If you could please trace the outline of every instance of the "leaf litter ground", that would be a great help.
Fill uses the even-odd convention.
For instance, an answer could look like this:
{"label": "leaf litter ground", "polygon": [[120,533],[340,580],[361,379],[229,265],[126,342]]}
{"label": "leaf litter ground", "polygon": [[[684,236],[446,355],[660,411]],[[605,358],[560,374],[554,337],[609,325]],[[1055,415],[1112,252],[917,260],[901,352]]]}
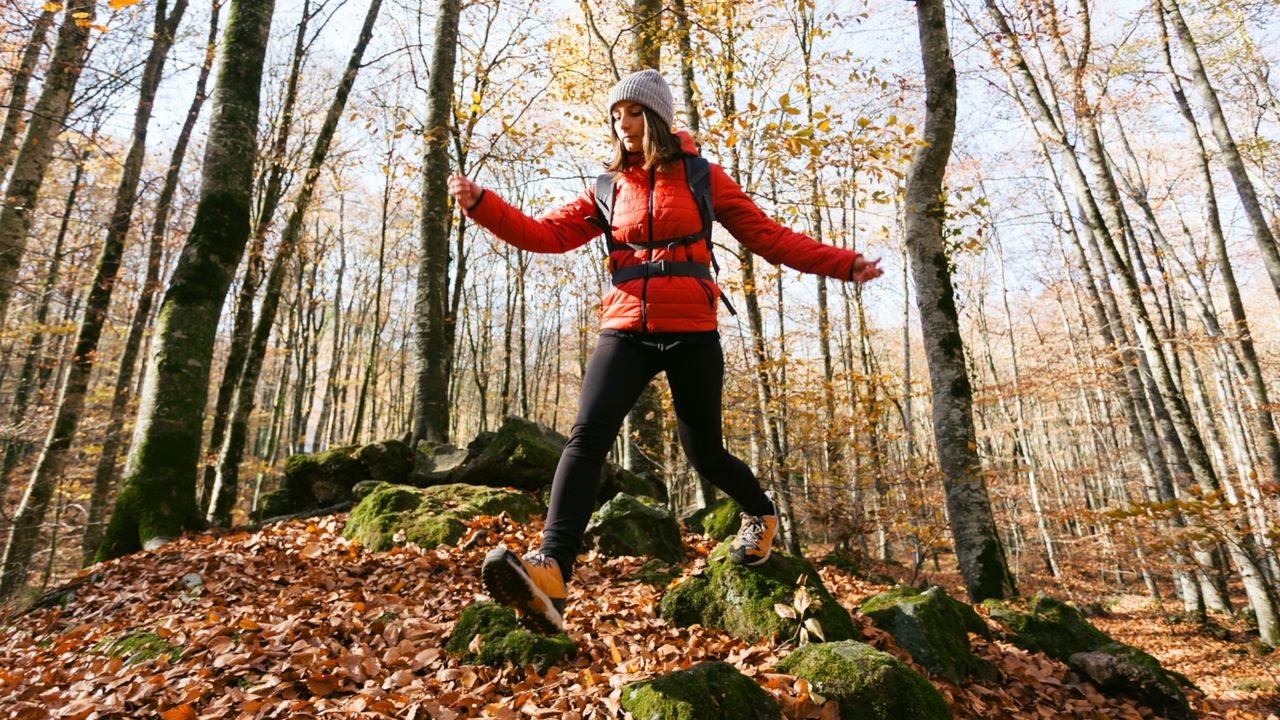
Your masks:
{"label": "leaf litter ground", "polygon": [[[486,551],[501,541],[522,549],[532,544],[540,528],[490,516],[474,520],[464,549],[403,547],[372,554],[340,536],[345,514],[309,521],[290,521],[251,532],[189,535],[169,545],[99,566],[79,576],[75,593],[62,607],[37,609],[7,623],[0,645],[0,715],[26,719],[160,717],[169,720],[208,718],[623,718],[618,699],[625,684],[715,658],[734,665],[774,695],[787,718],[836,718],[835,705],[812,692],[805,680],[773,671],[793,644],[745,643],[713,629],[671,627],[654,614],[663,589],[637,581],[644,559],[588,556],[576,575],[566,620],[579,657],[539,675],[530,668],[464,666],[442,649],[462,608],[484,598],[477,570]],[[1274,678],[1267,677],[1274,659],[1240,655],[1238,646],[1183,625],[1171,627],[1140,602],[1115,609],[1103,629],[1150,652],[1208,692],[1191,696],[1202,718],[1266,719],[1277,705]],[[958,686],[932,677],[959,718],[1153,718],[1152,711],[1102,696],[1056,661],[971,636],[975,651],[996,665],[995,680]],[[846,607],[887,588],[824,566],[822,578]],[[147,657],[109,652],[114,640],[145,631],[174,649]],[[715,542],[687,534],[685,575],[699,571]],[[864,641],[911,662],[889,636],[855,613]]]}

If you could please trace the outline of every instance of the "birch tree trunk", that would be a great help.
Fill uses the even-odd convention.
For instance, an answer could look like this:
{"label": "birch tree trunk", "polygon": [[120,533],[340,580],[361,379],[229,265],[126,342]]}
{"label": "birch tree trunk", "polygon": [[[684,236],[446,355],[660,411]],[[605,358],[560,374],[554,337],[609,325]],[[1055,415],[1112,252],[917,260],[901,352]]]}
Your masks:
{"label": "birch tree trunk", "polygon": [[171,279],[158,316],[135,429],[125,471],[126,481],[117,498],[97,559],[105,561],[140,549],[161,546],[184,529],[200,524],[195,491],[214,342],[222,306],[249,236],[251,193],[263,67],[275,0],[232,0],[204,165],[204,175],[194,224]]}
{"label": "birch tree trunk", "polygon": [[74,0],[67,4],[55,46],[39,97],[34,107],[23,139],[8,175],[0,201],[0,323],[6,316],[20,266],[25,252],[37,198],[58,137],[68,112],[73,93],[88,56],[90,33],[96,9],[95,0]]}
{"label": "birch tree trunk", "polygon": [[933,394],[934,432],[958,564],[971,601],[1012,597],[1017,592],[995,524],[977,453],[971,390],[952,286],[950,264],[943,242],[943,223],[946,211],[942,201],[942,184],[954,136],[956,113],[956,78],[949,45],[943,0],[918,0],[916,8],[927,95],[926,117],[922,137],[926,144],[915,151],[906,185],[906,243],[909,250]]}

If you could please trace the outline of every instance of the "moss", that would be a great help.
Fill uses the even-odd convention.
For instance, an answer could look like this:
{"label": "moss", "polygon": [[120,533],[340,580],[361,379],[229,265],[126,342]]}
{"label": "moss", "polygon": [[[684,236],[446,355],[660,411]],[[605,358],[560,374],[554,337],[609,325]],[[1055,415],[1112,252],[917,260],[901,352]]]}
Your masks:
{"label": "moss", "polygon": [[812,603],[805,616],[816,618],[827,641],[853,638],[856,634],[849,615],[830,594],[821,581],[814,567],[806,560],[775,550],[767,563],[757,567],[747,567],[734,564],[728,560],[729,542],[724,542],[708,556],[707,567],[701,575],[688,577],[685,581],[667,591],[659,604],[658,615],[679,627],[695,624],[722,629],[747,642],[752,642],[773,636],[782,642],[798,635],[799,622],[778,616],[774,608],[776,603],[791,605],[799,577],[803,578]]}
{"label": "moss", "polygon": [[1074,607],[1045,595],[1036,595],[1029,603],[1026,612],[1020,612],[1007,603],[991,602],[985,603],[990,610],[990,616],[1016,633],[1010,640],[1017,646],[1032,652],[1039,652],[1065,663],[1073,653],[1095,650],[1111,642],[1110,638],[1095,627]]}
{"label": "moss", "polygon": [[991,676],[994,671],[990,664],[972,654],[967,635],[971,629],[983,635],[988,634],[985,625],[971,607],[952,599],[938,586],[923,592],[911,587],[899,587],[863,601],[860,611],[871,618],[878,626],[892,634],[899,645],[910,652],[913,659],[932,673],[959,684],[975,674]]}
{"label": "moss", "polygon": [[676,520],[667,510],[625,494],[620,494],[607,502],[592,516],[586,531],[590,544],[607,555],[646,555],[674,563],[684,561],[685,554]]}
{"label": "moss", "polygon": [[[567,635],[548,636],[538,635],[520,628],[514,610],[495,603],[482,602],[472,605],[463,611],[446,646],[448,651],[458,656],[465,663],[502,667],[508,663],[521,668],[532,664],[540,675],[552,666],[574,656],[577,648]],[[480,636],[478,652],[473,652],[471,648],[474,638]]]}
{"label": "moss", "polygon": [[406,541],[427,547],[457,542],[467,530],[462,520],[480,515],[493,515],[506,512],[518,521],[524,521],[540,512],[538,505],[531,499],[520,493],[494,488],[457,484],[436,486],[422,489],[384,483],[373,488],[353,510],[343,531],[345,537],[357,539],[365,547],[375,552],[389,550],[394,544],[394,535],[403,529]]}
{"label": "moss", "polygon": [[738,530],[741,522],[740,513],[742,508],[731,498],[724,498],[719,501],[698,511],[689,517],[687,524],[694,530],[712,538],[723,539],[735,534]]}
{"label": "moss", "polygon": [[167,642],[153,631],[141,631],[126,634],[118,637],[101,640],[92,647],[92,651],[123,659],[126,664],[132,665],[163,656],[171,662],[178,660],[182,653],[182,648]]}
{"label": "moss", "polygon": [[864,720],[950,720],[951,711],[943,697],[929,681],[893,656],[860,642],[845,641],[802,646],[778,664],[778,670],[809,680],[815,692],[838,703],[841,718]]}
{"label": "moss", "polygon": [[837,548],[818,561],[818,565],[830,566],[852,575],[861,576],[863,572],[862,562],[853,552],[847,549]]}
{"label": "moss", "polygon": [[696,664],[687,669],[623,687],[620,706],[638,720],[781,720],[782,716],[778,706],[771,696],[752,680],[727,663],[713,661]]}

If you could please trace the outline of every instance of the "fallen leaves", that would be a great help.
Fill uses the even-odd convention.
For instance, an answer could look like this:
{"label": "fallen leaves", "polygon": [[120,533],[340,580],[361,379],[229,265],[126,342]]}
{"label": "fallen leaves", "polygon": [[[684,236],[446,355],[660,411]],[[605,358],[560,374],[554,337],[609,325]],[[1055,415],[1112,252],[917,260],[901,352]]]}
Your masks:
{"label": "fallen leaves", "polygon": [[[339,535],[345,516],[273,525],[253,533],[203,534],[100,566],[66,608],[37,610],[16,621],[0,638],[0,715],[25,719],[159,716],[164,720],[254,717],[333,717],[456,720],[475,717],[592,719],[622,717],[618,701],[625,684],[714,659],[732,663],[772,695],[790,720],[838,718],[836,704],[800,678],[772,672],[792,645],[743,642],[716,630],[671,627],[654,613],[663,590],[634,580],[644,559],[589,556],[582,563],[571,592],[567,620],[579,657],[540,676],[530,668],[463,666],[442,649],[462,608],[483,597],[477,570],[485,553],[497,542],[524,549],[532,544],[540,527],[519,527],[499,518],[479,518],[469,527],[470,548],[423,548],[409,545],[381,554],[368,553]],[[998,667],[996,680],[957,687],[934,679],[960,718],[1050,717],[1151,718],[1131,704],[1102,697],[1089,684],[1080,684],[1065,666],[1001,643],[974,640],[975,650]],[[150,631],[183,651],[174,661],[163,656],[128,665],[93,649],[99,641],[142,630]],[[847,607],[884,588],[824,567],[822,578]],[[865,641],[909,661],[910,657],[864,617],[854,616]],[[688,535],[692,556],[684,572],[697,573],[714,542]],[[1241,720],[1263,717],[1229,708],[1200,707],[1204,717]],[[180,579],[192,573],[201,579],[198,593]],[[807,595],[786,608],[803,617]]]}

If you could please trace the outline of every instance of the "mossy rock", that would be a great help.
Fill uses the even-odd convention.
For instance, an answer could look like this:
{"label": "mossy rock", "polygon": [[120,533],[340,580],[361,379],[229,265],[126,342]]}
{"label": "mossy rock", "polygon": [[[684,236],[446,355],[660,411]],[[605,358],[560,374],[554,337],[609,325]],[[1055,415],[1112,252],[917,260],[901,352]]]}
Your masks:
{"label": "mossy rock", "polygon": [[847,720],[948,720],[952,717],[950,708],[940,693],[927,679],[893,656],[856,640],[805,645],[793,652],[777,665],[780,672],[796,675],[810,682],[813,691],[838,704],[841,718]]}
{"label": "mossy rock", "polygon": [[1024,612],[1009,603],[989,599],[984,604],[989,610],[990,617],[1010,629],[1014,633],[1009,639],[1014,645],[1030,652],[1039,652],[1065,663],[1072,654],[1091,651],[1109,643],[1113,640],[1090,623],[1079,610],[1063,602],[1041,594],[1030,599]]}
{"label": "mossy rock", "polygon": [[593,514],[586,530],[586,542],[608,556],[650,556],[675,564],[686,559],[678,524],[673,515],[663,507],[648,503],[629,495],[620,493],[607,502]]}
{"label": "mossy rock", "polygon": [[710,661],[693,665],[687,669],[624,686],[621,695],[621,707],[637,720],[781,720],[782,716],[778,705],[766,691],[731,665],[720,661]]}
{"label": "mossy rock", "polygon": [[994,666],[972,654],[968,638],[969,631],[989,638],[987,626],[971,607],[953,599],[940,587],[932,587],[923,592],[913,587],[901,586],[866,599],[859,608],[861,613],[868,616],[881,628],[893,635],[898,645],[911,653],[913,659],[932,673],[958,684],[973,676],[994,677]]}
{"label": "mossy rock", "polygon": [[716,539],[723,539],[736,534],[740,526],[741,520],[740,516],[741,508],[732,498],[724,498],[688,516],[686,523],[690,529]]}
{"label": "mossy rock", "polygon": [[525,490],[537,490],[551,483],[566,439],[553,431],[518,417],[507,416],[497,431],[481,433],[468,445],[466,461],[448,475],[448,482],[499,487],[513,487]]}
{"label": "mossy rock", "polygon": [[849,574],[861,577],[864,572],[863,562],[854,552],[846,548],[836,548],[830,552],[818,561],[818,565],[833,567]]}
{"label": "mossy rock", "polygon": [[356,459],[364,466],[370,479],[379,482],[408,483],[412,467],[412,453],[408,445],[401,441],[393,439],[369,444],[358,449],[355,454]]}
{"label": "mossy rock", "polygon": [[681,567],[677,564],[671,564],[655,558],[648,561],[630,576],[629,580],[641,582],[661,588],[665,587],[681,575]]}
{"label": "mossy rock", "polygon": [[[520,669],[531,664],[539,674],[545,673],[550,667],[576,655],[576,647],[566,634],[551,636],[538,635],[519,627],[515,612],[510,608],[491,602],[481,602],[470,606],[462,612],[446,645],[448,651],[458,656],[463,663],[502,667],[509,663]],[[476,635],[480,636],[477,653],[472,651],[471,647]]]}
{"label": "mossy rock", "polygon": [[255,515],[259,519],[277,517],[356,500],[353,492],[356,485],[369,480],[397,483],[409,482],[410,476],[410,453],[406,444],[399,440],[388,440],[363,446],[354,445],[330,449],[323,452],[291,456],[285,462],[279,488],[263,495]]}
{"label": "mossy rock", "polygon": [[667,488],[659,476],[652,472],[634,473],[620,466],[607,462],[602,469],[600,485],[597,494],[597,499],[606,501],[621,493],[637,497],[646,497],[665,505],[669,499]]}
{"label": "mossy rock", "polygon": [[178,660],[182,654],[182,648],[168,642],[152,631],[139,631],[101,640],[92,646],[92,651],[123,659],[126,665],[136,664],[159,657],[167,657],[170,662]]}
{"label": "mossy rock", "polygon": [[451,444],[434,444],[422,439],[413,454],[412,483],[421,487],[448,481],[449,476],[464,464],[469,454],[466,449],[461,449]]}
{"label": "mossy rock", "polygon": [[677,626],[701,625],[721,629],[749,643],[772,636],[783,642],[799,635],[800,621],[781,617],[775,609],[775,604],[791,605],[797,588],[797,580],[802,577],[811,603],[804,616],[816,619],[826,641],[850,639],[857,636],[849,614],[829,593],[811,563],[775,549],[767,563],[757,567],[738,566],[728,559],[729,542],[724,542],[712,552],[701,575],[691,576],[666,592],[659,605],[658,615]]}
{"label": "mossy rock", "polygon": [[[1116,641],[1091,624],[1080,610],[1066,603],[1041,594],[1030,599],[1023,611],[1009,603],[991,600],[985,602],[991,617],[1011,630],[1009,641],[1028,652],[1039,652],[1067,664],[1080,675],[1094,682],[1103,693],[1113,696],[1124,695],[1152,705],[1170,717],[1193,717],[1180,687],[1195,687],[1186,676],[1164,669],[1154,657],[1135,647]],[[1106,655],[1114,660],[1107,660],[1097,655]]]}
{"label": "mossy rock", "polygon": [[495,488],[456,484],[420,488],[382,483],[371,490],[352,511],[343,532],[344,537],[357,539],[361,545],[375,552],[388,550],[395,544],[394,537],[400,529],[404,531],[404,540],[429,548],[441,544],[453,544],[463,536],[466,530],[463,520],[481,515],[495,515],[505,512],[518,521],[525,521],[540,513],[541,509],[535,501],[522,493]]}
{"label": "mossy rock", "polygon": [[1196,717],[1177,682],[1150,655],[1122,643],[1112,643],[1095,651],[1072,654],[1067,664],[1079,675],[1091,681],[1102,693],[1113,696],[1120,695],[1127,696],[1156,711],[1159,717],[1171,720],[1192,720]]}

